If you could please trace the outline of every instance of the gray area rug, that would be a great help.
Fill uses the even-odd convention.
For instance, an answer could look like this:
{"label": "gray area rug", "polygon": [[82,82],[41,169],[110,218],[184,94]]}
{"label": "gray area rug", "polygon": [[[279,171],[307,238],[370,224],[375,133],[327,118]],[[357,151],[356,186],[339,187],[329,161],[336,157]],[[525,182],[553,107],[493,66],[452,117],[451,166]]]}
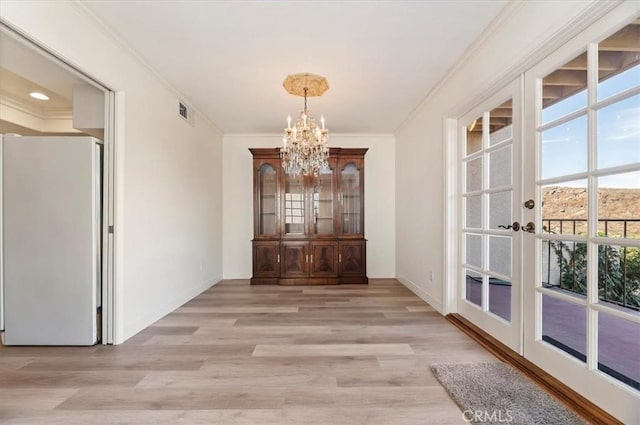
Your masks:
{"label": "gray area rug", "polygon": [[463,420],[466,422],[488,424],[549,425],[581,425],[585,423],[531,380],[515,369],[504,363],[493,362],[491,363],[456,364],[435,364],[430,367],[436,377],[462,410]]}

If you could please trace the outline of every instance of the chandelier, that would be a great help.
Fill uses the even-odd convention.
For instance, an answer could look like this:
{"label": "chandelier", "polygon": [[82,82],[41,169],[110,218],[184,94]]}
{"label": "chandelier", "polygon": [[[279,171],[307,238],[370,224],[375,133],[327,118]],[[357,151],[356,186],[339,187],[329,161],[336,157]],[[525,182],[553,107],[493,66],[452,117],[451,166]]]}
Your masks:
{"label": "chandelier", "polygon": [[288,93],[304,97],[304,109],[292,125],[290,115],[287,119],[287,125],[283,139],[283,146],[280,151],[284,172],[296,176],[300,174],[318,176],[321,169],[328,166],[329,149],[327,145],[327,133],[324,117],[321,117],[321,129],[317,126],[315,120],[307,108],[307,97],[321,96],[329,87],[327,81],[324,77],[307,73],[288,75],[283,84]]}

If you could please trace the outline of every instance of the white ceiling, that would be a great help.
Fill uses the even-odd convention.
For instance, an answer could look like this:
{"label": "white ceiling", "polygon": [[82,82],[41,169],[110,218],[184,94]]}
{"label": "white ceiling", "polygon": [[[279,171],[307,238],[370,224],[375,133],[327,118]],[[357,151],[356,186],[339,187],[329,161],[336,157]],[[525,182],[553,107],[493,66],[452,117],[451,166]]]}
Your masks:
{"label": "white ceiling", "polygon": [[309,72],[326,76],[331,87],[322,97],[309,99],[309,109],[316,116],[325,115],[330,133],[391,133],[400,125],[505,5],[508,0],[386,1],[125,1],[90,0],[84,4],[192,103],[226,133],[279,133],[286,125],[286,114],[297,115],[303,106],[303,99],[287,94],[282,85],[284,78],[291,73]]}
{"label": "white ceiling", "polygon": [[[41,103],[43,107],[64,107],[71,108],[73,85],[85,83],[69,71],[54,63],[47,57],[32,47],[4,31],[0,31],[0,67],[24,79],[23,83],[32,83],[31,91],[38,90],[48,95],[53,99],[48,105]],[[18,88],[8,77],[2,79],[0,90],[13,90],[24,89],[22,102],[30,102],[34,100],[28,97],[27,85]],[[12,94],[17,96],[17,92]]]}
{"label": "white ceiling", "polygon": [[[0,105],[0,134],[11,133],[26,135],[58,135],[83,134],[72,127],[73,98],[74,85],[87,84],[84,80],[56,62],[33,46],[3,28],[0,28]],[[28,93],[35,91],[43,93],[50,97],[47,101],[33,99]]]}

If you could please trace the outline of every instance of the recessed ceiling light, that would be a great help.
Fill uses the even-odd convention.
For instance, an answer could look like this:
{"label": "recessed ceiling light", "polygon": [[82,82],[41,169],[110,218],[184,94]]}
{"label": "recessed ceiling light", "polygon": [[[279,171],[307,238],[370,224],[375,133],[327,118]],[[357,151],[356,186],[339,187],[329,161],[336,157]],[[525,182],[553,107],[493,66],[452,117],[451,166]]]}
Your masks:
{"label": "recessed ceiling light", "polygon": [[32,92],[28,94],[33,98],[40,100],[49,100],[49,97],[46,95],[40,92]]}

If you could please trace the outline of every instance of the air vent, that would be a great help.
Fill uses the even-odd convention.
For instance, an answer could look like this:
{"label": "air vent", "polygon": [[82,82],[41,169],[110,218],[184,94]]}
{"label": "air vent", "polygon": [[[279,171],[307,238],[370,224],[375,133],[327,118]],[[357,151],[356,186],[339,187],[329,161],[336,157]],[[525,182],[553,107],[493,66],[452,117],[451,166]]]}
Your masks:
{"label": "air vent", "polygon": [[178,112],[180,116],[192,126],[194,125],[193,122],[193,114],[192,110],[185,102],[181,101],[179,101],[179,108]]}

